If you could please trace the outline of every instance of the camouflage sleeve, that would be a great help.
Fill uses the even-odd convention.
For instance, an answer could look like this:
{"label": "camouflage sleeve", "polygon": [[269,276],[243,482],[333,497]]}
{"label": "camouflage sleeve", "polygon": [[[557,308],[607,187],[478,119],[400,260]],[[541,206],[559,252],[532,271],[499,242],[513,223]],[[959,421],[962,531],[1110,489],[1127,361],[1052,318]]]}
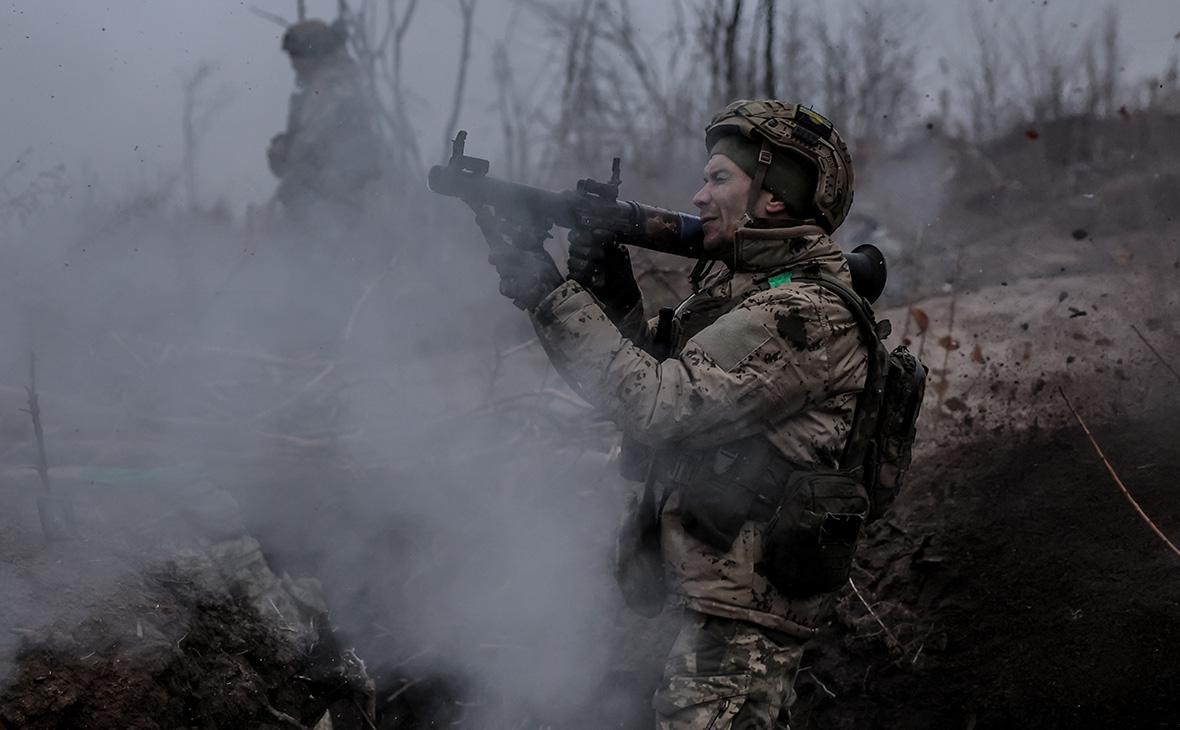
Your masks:
{"label": "camouflage sleeve", "polygon": [[343,81],[336,84],[328,84],[300,104],[294,163],[302,162],[326,190],[351,190],[379,176],[379,143],[372,125],[373,117],[372,111],[356,85]]}
{"label": "camouflage sleeve", "polygon": [[617,323],[620,333],[626,338],[639,347],[648,350],[654,329],[654,324],[645,319],[643,302],[642,297],[629,312]]}
{"label": "camouflage sleeve", "polygon": [[826,399],[832,390],[827,343],[832,329],[826,311],[817,298],[792,286],[756,294],[687,341],[679,357],[660,362],[620,334],[591,295],[574,282],[566,282],[541,303],[533,315],[538,336],[555,365],[575,390],[639,442],[655,445],[678,440],[695,447],[721,444],[764,429],[768,425]]}

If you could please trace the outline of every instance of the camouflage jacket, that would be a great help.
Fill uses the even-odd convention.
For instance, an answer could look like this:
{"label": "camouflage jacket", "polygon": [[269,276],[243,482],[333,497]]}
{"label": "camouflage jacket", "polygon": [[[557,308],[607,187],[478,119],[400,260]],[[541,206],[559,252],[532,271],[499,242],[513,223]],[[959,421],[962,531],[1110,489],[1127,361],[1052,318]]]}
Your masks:
{"label": "camouflage jacket", "polygon": [[[782,240],[742,240],[740,231],[738,253],[732,266],[719,265],[677,309],[683,343],[668,360],[659,361],[643,348],[651,338],[652,324],[643,321],[641,305],[617,325],[610,321],[597,300],[576,282],[566,281],[533,311],[534,327],[555,365],[580,395],[614,421],[629,438],[663,451],[704,450],[762,433],[781,454],[795,464],[836,468],[851,426],[857,398],[867,379],[867,353],[859,337],[855,319],[837,295],[811,282],[791,282],[782,272],[818,269],[852,284],[847,264],[838,246],[826,234]],[[726,555],[696,540],[683,529],[676,486],[667,481],[656,485],[664,494],[659,537],[674,602],[704,613],[749,621],[803,638],[816,634],[820,617],[828,609],[828,595],[792,600],[774,589],[754,568],[761,556],[761,523],[746,522]]]}
{"label": "camouflage jacket", "polygon": [[300,205],[316,199],[355,203],[354,198],[365,185],[380,176],[379,157],[381,146],[374,127],[375,115],[364,89],[360,71],[349,58],[322,63],[290,98],[286,131],[278,137],[282,140],[280,147],[270,159],[272,172],[282,179],[278,197],[289,205]]}

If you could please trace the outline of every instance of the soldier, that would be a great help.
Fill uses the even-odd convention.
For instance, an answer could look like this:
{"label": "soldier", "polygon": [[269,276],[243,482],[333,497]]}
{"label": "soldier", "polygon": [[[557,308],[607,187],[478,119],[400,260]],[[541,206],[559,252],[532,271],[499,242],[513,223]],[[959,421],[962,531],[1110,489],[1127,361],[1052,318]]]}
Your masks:
{"label": "soldier", "polygon": [[289,54],[296,77],[297,90],[290,97],[287,130],[272,138],[267,154],[270,170],[280,181],[276,195],[291,216],[302,217],[310,206],[324,202],[350,210],[361,205],[363,188],[381,175],[378,160],[381,147],[373,126],[373,113],[356,64],[347,53],[343,28],[308,19],[292,25],[283,36],[282,49]]}
{"label": "soldier", "polygon": [[[546,253],[494,246],[493,261],[501,277],[501,292],[530,313],[542,345],[572,387],[623,430],[624,464],[647,478],[643,496],[636,495],[620,543],[619,575],[630,602],[641,609],[661,600],[659,571],[643,573],[643,546],[656,545],[669,604],[681,613],[681,627],[653,701],[659,729],[773,728],[795,700],[793,682],[807,640],[815,636],[836,587],[846,581],[852,549],[820,554],[806,550],[853,541],[860,521],[843,519],[868,512],[862,487],[841,482],[832,494],[844,506],[828,508],[822,525],[804,525],[783,495],[805,489],[818,496],[824,487],[806,477],[857,466],[847,455],[860,392],[865,389],[870,350],[848,305],[821,277],[852,287],[847,261],[831,237],[851,207],[853,172],[846,146],[827,120],[804,106],[768,100],[733,102],[707,126],[704,184],[692,200],[701,212],[706,256],[692,274],[693,293],[662,326],[647,322],[626,249],[599,231],[572,231],[567,280]],[[775,536],[783,529],[816,531],[785,550]]]}

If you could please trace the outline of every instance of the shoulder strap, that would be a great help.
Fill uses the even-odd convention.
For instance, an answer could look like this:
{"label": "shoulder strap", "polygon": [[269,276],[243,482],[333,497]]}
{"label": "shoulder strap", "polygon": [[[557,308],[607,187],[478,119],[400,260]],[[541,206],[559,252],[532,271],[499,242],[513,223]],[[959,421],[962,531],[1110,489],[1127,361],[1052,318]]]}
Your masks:
{"label": "shoulder strap", "polygon": [[885,358],[885,351],[878,334],[876,320],[868,303],[847,284],[832,275],[822,272],[802,272],[791,276],[791,280],[814,283],[838,295],[857,321],[862,340],[868,349],[868,375],[864,389],[858,398],[849,438],[841,457],[841,467],[845,469],[859,467],[863,464],[877,420],[884,393],[883,367]]}

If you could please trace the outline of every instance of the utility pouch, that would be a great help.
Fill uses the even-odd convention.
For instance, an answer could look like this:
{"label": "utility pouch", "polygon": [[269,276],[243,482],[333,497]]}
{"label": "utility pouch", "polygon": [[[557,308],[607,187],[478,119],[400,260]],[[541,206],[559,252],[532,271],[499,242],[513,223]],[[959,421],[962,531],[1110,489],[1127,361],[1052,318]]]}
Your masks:
{"label": "utility pouch", "polygon": [[781,501],[764,530],[761,561],[754,567],[779,591],[788,597],[803,598],[836,590],[847,581],[861,528],[868,515],[870,502],[859,472],[797,470],[790,475]]}
{"label": "utility pouch", "polygon": [[681,492],[682,506],[681,523],[686,533],[720,553],[729,552],[747,518],[750,507],[750,493],[718,480],[696,481],[684,487]]}
{"label": "utility pouch", "polygon": [[888,509],[904,486],[905,478],[911,463],[913,446],[916,436],[916,425],[924,395],[927,369],[905,346],[898,346],[890,355],[887,363],[883,396],[874,442],[874,453],[866,455],[865,468],[874,472],[867,473],[865,482],[871,488],[872,508],[869,519],[877,519]]}
{"label": "utility pouch", "polygon": [[720,553],[728,553],[746,521],[765,522],[773,512],[782,488],[794,467],[777,453],[764,436],[759,434],[709,450],[666,457],[656,465],[663,481],[680,491],[681,523],[686,533]]}

